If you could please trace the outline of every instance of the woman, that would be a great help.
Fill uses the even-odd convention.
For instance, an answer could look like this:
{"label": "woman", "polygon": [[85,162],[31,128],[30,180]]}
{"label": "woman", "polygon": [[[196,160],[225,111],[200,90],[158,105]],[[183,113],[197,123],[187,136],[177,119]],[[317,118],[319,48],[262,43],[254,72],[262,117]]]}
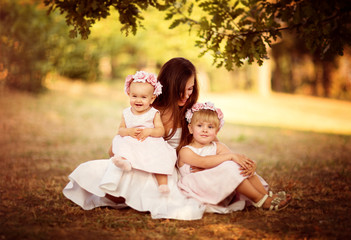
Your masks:
{"label": "woman", "polygon": [[[195,199],[185,197],[177,187],[178,175],[175,167],[172,175],[168,177],[168,184],[170,191],[169,195],[160,194],[158,191],[155,177],[150,173],[133,169],[131,172],[125,172],[118,168],[110,165],[113,163],[107,159],[103,160],[94,160],[83,163],[76,168],[69,176],[70,181],[64,189],[63,194],[68,198],[86,210],[96,207],[104,206],[119,207],[128,206],[139,211],[150,211],[152,218],[167,218],[189,220],[200,219],[205,211],[205,207]],[[163,86],[162,93],[155,101],[153,106],[160,111],[162,120],[167,134],[164,138],[169,144],[175,148],[179,145],[181,135],[187,133],[187,126],[184,120],[186,109],[190,108],[198,99],[198,86],[196,76],[196,69],[192,63],[186,59],[182,58],[173,58],[163,65],[159,74],[158,79]],[[112,156],[111,147],[108,153]]]}

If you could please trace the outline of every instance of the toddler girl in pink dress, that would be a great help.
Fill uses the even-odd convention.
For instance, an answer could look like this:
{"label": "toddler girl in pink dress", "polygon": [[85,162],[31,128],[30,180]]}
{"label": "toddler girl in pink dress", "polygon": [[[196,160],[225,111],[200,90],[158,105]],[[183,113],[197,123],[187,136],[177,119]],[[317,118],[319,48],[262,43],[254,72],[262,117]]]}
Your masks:
{"label": "toddler girl in pink dress", "polygon": [[[241,210],[245,205],[245,200],[249,200],[254,206],[272,210],[279,210],[286,207],[291,200],[291,196],[282,192],[275,194],[268,190],[268,185],[262,178],[255,173],[256,163],[243,155],[234,153],[222,143],[216,141],[218,132],[224,123],[223,118],[223,113],[211,103],[206,103],[196,103],[192,108],[187,110],[186,117],[190,134],[188,140],[188,145],[184,146],[179,152],[178,159],[178,165],[181,176],[178,185],[185,195],[192,197],[213,208],[219,207],[226,208],[233,210]],[[218,212],[226,212],[224,209]]]}
{"label": "toddler girl in pink dress", "polygon": [[135,75],[130,75],[126,78],[125,85],[125,91],[128,95],[130,99],[130,107],[123,110],[123,116],[119,128],[118,134],[113,138],[112,149],[114,155],[111,159],[114,164],[125,171],[130,171],[132,168],[152,173],[154,173],[159,187],[158,188],[161,193],[169,193],[169,188],[167,184],[167,175],[172,175],[177,157],[175,149],[170,146],[163,138],[165,131],[161,119],[159,111],[151,106],[156,97],[162,93],[162,86],[157,80],[156,75],[142,71],[137,71]]}

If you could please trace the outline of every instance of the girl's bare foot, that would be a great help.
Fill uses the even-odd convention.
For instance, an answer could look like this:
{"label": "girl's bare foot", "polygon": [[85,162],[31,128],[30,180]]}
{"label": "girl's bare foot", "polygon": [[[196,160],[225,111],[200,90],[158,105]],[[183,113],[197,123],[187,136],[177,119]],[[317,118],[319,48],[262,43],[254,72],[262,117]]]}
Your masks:
{"label": "girl's bare foot", "polygon": [[125,171],[131,171],[132,167],[129,161],[126,159],[120,156],[115,156],[111,158],[112,162],[118,167]]}
{"label": "girl's bare foot", "polygon": [[159,185],[158,190],[160,193],[164,194],[168,194],[170,191],[169,187],[167,186],[169,185],[161,184],[163,185]]}

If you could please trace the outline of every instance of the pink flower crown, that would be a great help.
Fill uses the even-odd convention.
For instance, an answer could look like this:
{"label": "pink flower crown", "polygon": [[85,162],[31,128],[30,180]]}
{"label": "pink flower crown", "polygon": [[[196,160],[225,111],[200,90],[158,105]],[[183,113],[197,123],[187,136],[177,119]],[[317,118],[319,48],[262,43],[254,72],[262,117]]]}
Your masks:
{"label": "pink flower crown", "polygon": [[150,73],[143,71],[138,71],[133,75],[128,75],[125,80],[125,92],[128,94],[130,86],[131,83],[134,82],[150,83],[154,88],[154,90],[153,94],[157,96],[160,96],[158,95],[162,94],[162,85],[157,79],[157,78],[156,74]]}
{"label": "pink flower crown", "polygon": [[191,120],[193,116],[194,112],[205,109],[208,109],[216,112],[219,120],[220,121],[219,128],[220,129],[224,124],[224,116],[221,110],[221,109],[215,107],[213,103],[209,102],[204,102],[206,103],[195,103],[192,107],[188,109],[185,115],[185,117],[188,123],[191,123]]}

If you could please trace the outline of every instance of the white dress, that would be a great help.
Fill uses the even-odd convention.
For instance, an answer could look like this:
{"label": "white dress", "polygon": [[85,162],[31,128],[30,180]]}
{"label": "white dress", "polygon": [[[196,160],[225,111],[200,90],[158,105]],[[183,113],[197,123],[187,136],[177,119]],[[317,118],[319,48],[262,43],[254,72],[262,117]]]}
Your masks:
{"label": "white dress", "polygon": [[[175,149],[168,144],[162,137],[148,137],[143,141],[139,141],[135,138],[128,136],[123,137],[119,135],[116,135],[113,140],[112,145],[112,150],[115,156],[120,156],[126,158],[131,164],[132,168],[152,173],[165,174],[171,175],[173,172],[177,158]],[[137,115],[133,114],[130,107],[123,110],[123,117],[127,128],[154,128],[154,116],[159,111],[152,107],[149,111],[141,115]]]}
{"label": "white dress", "polygon": [[[181,176],[178,185],[182,191],[186,196],[194,198],[205,204],[207,208],[207,212],[227,213],[232,211],[241,210],[245,207],[247,198],[235,192],[235,191],[239,184],[247,178],[241,175],[240,174],[240,165],[232,161],[226,161],[215,167],[196,172],[191,172],[191,165],[185,164],[179,168]],[[217,147],[217,143],[213,142],[209,145],[202,148],[195,148],[189,145],[185,146],[190,149],[195,153],[201,156],[216,155]],[[267,188],[268,184],[259,176],[257,175],[263,185]]]}
{"label": "white dress", "polygon": [[[69,176],[70,181],[63,190],[63,194],[69,199],[84,209],[89,210],[94,208],[103,206],[118,207],[128,206],[138,211],[145,212],[150,212],[152,218],[163,218],[185,220],[190,220],[201,219],[206,207],[197,200],[193,198],[189,198],[182,194],[177,185],[178,177],[176,168],[174,166],[172,175],[168,175],[168,185],[170,189],[170,193],[166,195],[159,192],[156,179],[153,174],[135,169],[133,169],[129,172],[125,172],[116,166],[108,159],[87,161],[79,165]],[[116,197],[121,197],[125,198],[125,205],[117,204],[111,201],[105,197],[106,193]],[[180,128],[168,143],[175,147],[179,144],[180,136]]]}

